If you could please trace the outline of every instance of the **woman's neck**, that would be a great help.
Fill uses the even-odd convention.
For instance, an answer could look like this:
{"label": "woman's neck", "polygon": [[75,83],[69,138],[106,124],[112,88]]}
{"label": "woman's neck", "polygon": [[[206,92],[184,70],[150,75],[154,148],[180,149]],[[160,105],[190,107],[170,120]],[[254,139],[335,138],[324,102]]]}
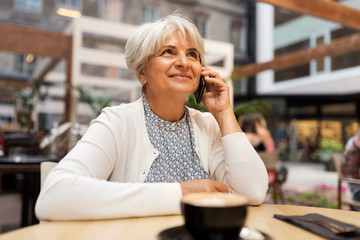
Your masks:
{"label": "woman's neck", "polygon": [[174,99],[154,98],[147,98],[148,103],[151,109],[157,116],[166,121],[171,122],[175,122],[180,120],[183,118],[185,111],[185,101],[181,102],[182,101],[175,101]]}

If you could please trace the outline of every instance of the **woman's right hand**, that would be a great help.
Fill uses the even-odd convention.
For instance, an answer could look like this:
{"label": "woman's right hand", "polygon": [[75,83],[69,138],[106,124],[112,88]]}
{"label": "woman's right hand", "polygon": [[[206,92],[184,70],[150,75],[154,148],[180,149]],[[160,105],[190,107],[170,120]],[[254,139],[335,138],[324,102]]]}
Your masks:
{"label": "woman's right hand", "polygon": [[228,192],[229,190],[227,186],[223,183],[216,181],[208,179],[201,179],[197,180],[194,180],[182,182],[180,184],[182,191],[183,196],[190,193],[203,192]]}

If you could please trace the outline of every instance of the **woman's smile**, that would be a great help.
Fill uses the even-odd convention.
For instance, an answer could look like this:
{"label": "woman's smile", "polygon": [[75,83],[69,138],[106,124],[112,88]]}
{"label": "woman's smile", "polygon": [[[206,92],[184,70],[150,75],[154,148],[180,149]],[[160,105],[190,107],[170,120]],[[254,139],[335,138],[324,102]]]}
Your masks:
{"label": "woman's smile", "polygon": [[190,75],[186,74],[179,73],[177,74],[173,74],[169,76],[172,78],[176,78],[185,80],[189,79],[187,80],[192,80],[192,77]]}
{"label": "woman's smile", "polygon": [[196,89],[201,73],[201,66],[199,52],[191,41],[189,36],[183,34],[179,29],[168,36],[160,49],[154,56],[150,57],[146,66],[143,72],[140,76],[140,81],[144,84],[146,84],[146,96],[150,103],[154,98],[160,98],[164,101],[176,101],[183,104],[188,96],[196,91]]}

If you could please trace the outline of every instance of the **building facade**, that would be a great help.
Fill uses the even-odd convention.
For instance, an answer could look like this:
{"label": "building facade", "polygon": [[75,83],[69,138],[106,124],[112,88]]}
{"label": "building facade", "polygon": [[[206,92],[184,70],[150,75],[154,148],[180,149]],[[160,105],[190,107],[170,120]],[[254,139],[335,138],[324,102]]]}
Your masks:
{"label": "building facade", "polygon": [[[180,11],[194,21],[203,37],[210,40],[232,43],[234,50],[232,66],[245,62],[248,57],[247,47],[247,1],[239,0],[199,0],[193,1],[187,0],[56,0],[5,0],[0,2],[0,22],[60,32],[66,32],[74,19],[81,17],[98,19],[108,21],[109,25],[116,23],[126,24],[136,26],[159,18],[176,11]],[[141,87],[133,74],[126,69],[118,66],[108,66],[83,62],[78,70],[85,76],[91,76],[89,82],[97,82],[96,77],[100,78],[123,80],[124,86],[131,86],[134,91],[122,91],[119,87],[115,93],[108,92],[112,97],[112,105],[133,100],[141,94]],[[37,74],[39,67],[47,60],[41,57],[30,54],[23,55],[0,51],[0,79],[30,81]],[[105,37],[91,33],[83,32],[81,45],[91,49],[98,49],[122,53],[126,39],[120,40],[110,36]],[[62,81],[65,64],[62,60],[54,68],[50,74],[45,78],[45,82],[48,86],[48,99],[57,100],[63,99],[64,89],[58,85]],[[0,115],[6,121],[12,121],[14,114],[14,102],[9,95],[9,91],[1,84],[0,96],[2,107]],[[55,111],[54,109],[62,107],[55,105],[50,107],[40,106],[38,110],[42,119],[45,115],[45,122],[62,122],[61,115],[61,110]],[[84,122],[93,117],[88,106],[83,105],[79,110]],[[211,65],[218,66],[224,65],[224,59],[210,56],[209,57]],[[93,89],[99,93],[104,92],[102,86],[94,83]],[[47,123],[41,127],[50,128],[52,124]],[[117,87],[122,83],[116,82]],[[53,114],[46,113],[51,110]]]}
{"label": "building facade", "polygon": [[[290,68],[276,71],[269,70],[260,73],[248,81],[248,85],[252,84],[256,85],[252,89],[246,88],[235,97],[235,102],[241,102],[250,99],[261,99],[269,101],[273,107],[271,113],[268,117],[270,128],[278,131],[273,131],[273,135],[277,137],[279,148],[282,144],[285,151],[291,151],[294,158],[299,149],[306,152],[308,161],[315,157],[315,151],[309,152],[310,148],[317,150],[323,141],[332,141],[344,144],[348,138],[358,130],[360,116],[360,51],[355,51],[334,57],[327,57]],[[350,28],[337,23],[266,4],[258,2],[255,9],[256,15],[255,19],[256,31],[256,63],[270,61],[278,56],[296,51],[312,48],[358,33],[359,29]],[[360,9],[360,2],[356,0],[340,0],[339,3],[352,8]],[[290,140],[289,132],[293,133]]]}

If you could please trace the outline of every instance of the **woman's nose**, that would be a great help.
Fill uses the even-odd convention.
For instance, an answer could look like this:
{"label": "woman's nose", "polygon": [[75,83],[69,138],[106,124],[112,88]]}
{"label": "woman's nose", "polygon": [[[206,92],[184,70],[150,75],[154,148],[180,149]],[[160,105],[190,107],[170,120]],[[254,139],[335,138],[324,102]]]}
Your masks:
{"label": "woman's nose", "polygon": [[189,67],[189,63],[186,55],[184,54],[178,54],[176,58],[175,66],[176,65],[178,67],[188,68]]}

